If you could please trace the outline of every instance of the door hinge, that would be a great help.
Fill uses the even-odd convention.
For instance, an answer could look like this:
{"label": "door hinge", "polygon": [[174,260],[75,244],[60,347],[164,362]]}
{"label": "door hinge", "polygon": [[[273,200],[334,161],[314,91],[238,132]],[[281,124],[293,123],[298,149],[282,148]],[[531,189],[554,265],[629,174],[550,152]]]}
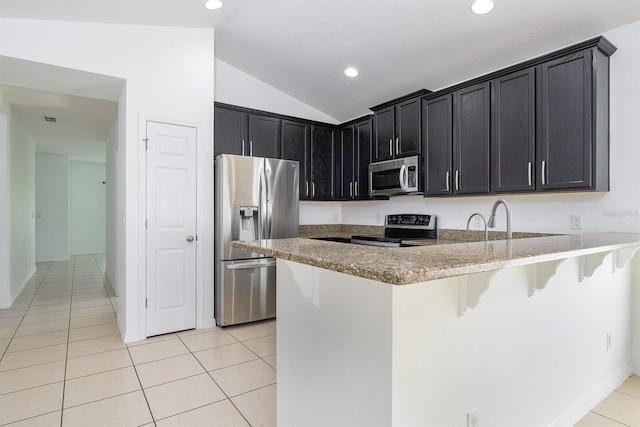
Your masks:
{"label": "door hinge", "polygon": [[148,143],[149,139],[148,138],[144,138],[143,141],[145,144],[145,150],[148,150]]}
{"label": "door hinge", "polygon": [[145,228],[148,228],[148,220],[149,219],[145,218]]}
{"label": "door hinge", "polygon": [[196,234],[195,236],[195,240],[197,241],[198,240],[198,236]]}
{"label": "door hinge", "polygon": [[148,306],[148,301],[146,297],[145,299],[145,308],[149,307]]}

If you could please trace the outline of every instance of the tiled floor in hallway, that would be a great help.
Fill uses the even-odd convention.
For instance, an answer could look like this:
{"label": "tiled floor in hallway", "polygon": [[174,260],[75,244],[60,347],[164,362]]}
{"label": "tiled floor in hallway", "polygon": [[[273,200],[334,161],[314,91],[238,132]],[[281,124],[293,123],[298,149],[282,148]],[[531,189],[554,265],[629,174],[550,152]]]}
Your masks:
{"label": "tiled floor in hallway", "polygon": [[11,308],[0,311],[0,425],[25,426],[218,426],[276,426],[276,339],[275,320],[234,327],[197,330],[160,336],[127,345],[122,343],[116,323],[117,298],[103,281],[104,256],[75,256],[71,261],[38,264],[37,271]]}

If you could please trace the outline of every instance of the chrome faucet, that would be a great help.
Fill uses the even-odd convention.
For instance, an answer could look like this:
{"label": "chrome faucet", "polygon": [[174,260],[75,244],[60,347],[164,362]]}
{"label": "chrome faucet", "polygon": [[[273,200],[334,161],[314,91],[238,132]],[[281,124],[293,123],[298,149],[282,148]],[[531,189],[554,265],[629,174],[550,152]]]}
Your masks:
{"label": "chrome faucet", "polygon": [[474,216],[479,216],[482,220],[484,224],[484,228],[485,238],[484,236],[485,243],[488,239],[487,221],[484,216],[480,213],[475,212],[468,219],[466,228],[467,232],[469,230],[469,226],[471,221]]}
{"label": "chrome faucet", "polygon": [[504,205],[507,215],[507,227],[506,231],[507,235],[507,239],[512,239],[511,222],[512,217],[512,213],[511,208],[508,202],[504,199],[498,199],[494,204],[492,208],[491,214],[488,221],[487,226],[490,228],[495,228],[495,215],[497,208],[500,204]]}

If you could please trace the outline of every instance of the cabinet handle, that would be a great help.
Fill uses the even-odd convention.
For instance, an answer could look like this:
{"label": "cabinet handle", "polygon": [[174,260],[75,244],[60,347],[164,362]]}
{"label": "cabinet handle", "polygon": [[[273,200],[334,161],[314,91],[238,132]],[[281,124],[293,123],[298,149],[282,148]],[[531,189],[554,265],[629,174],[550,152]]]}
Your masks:
{"label": "cabinet handle", "polygon": [[545,185],[546,183],[546,161],[543,160],[542,163],[541,169],[542,169],[541,173],[542,185]]}
{"label": "cabinet handle", "polygon": [[458,191],[460,186],[460,175],[459,170],[456,170],[455,175],[455,190]]}
{"label": "cabinet handle", "polygon": [[307,181],[305,181],[306,186],[306,190],[305,193],[306,197],[309,197],[309,182]]}
{"label": "cabinet handle", "polygon": [[353,182],[350,182],[350,196],[352,199],[353,195]]}
{"label": "cabinet handle", "polygon": [[250,154],[248,155],[253,156],[253,142],[254,141],[250,140]]}
{"label": "cabinet handle", "polygon": [[242,144],[241,149],[241,153],[243,157],[245,154],[245,141],[243,138],[241,144]]}
{"label": "cabinet handle", "polygon": [[448,171],[447,170],[445,179],[446,181],[446,191],[449,192],[450,190],[450,171]]}
{"label": "cabinet handle", "polygon": [[528,185],[531,186],[532,184],[532,162],[528,162]]}
{"label": "cabinet handle", "polygon": [[355,184],[355,197],[358,197],[359,195],[359,187],[358,183],[360,182],[356,181]]}
{"label": "cabinet handle", "polygon": [[393,141],[391,138],[389,141],[389,148],[390,156],[393,156]]}
{"label": "cabinet handle", "polygon": [[398,155],[400,154],[399,139],[397,136],[396,141],[396,154]]}
{"label": "cabinet handle", "polygon": [[316,182],[312,181],[312,198],[315,197],[315,183]]}

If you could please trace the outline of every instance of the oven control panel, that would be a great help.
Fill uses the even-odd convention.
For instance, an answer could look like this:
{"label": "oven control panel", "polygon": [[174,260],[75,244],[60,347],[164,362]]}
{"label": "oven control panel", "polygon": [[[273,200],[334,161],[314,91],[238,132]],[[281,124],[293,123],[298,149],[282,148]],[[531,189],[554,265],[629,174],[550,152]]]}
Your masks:
{"label": "oven control panel", "polygon": [[430,230],[434,230],[436,226],[436,215],[416,214],[394,214],[386,216],[385,225],[386,227],[403,228],[418,228]]}

